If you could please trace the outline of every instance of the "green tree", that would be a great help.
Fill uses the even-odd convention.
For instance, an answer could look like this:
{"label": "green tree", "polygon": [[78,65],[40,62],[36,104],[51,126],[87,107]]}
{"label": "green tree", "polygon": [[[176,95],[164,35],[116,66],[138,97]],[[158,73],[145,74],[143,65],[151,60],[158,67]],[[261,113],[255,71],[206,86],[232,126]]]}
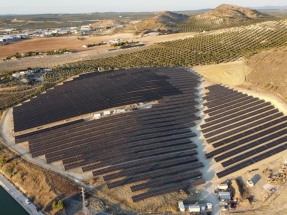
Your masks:
{"label": "green tree", "polygon": [[57,200],[59,201],[53,201],[52,206],[53,209],[59,210],[63,210],[64,209],[64,205],[62,200]]}
{"label": "green tree", "polygon": [[0,165],[2,166],[7,163],[7,162],[6,158],[1,156],[0,159]]}

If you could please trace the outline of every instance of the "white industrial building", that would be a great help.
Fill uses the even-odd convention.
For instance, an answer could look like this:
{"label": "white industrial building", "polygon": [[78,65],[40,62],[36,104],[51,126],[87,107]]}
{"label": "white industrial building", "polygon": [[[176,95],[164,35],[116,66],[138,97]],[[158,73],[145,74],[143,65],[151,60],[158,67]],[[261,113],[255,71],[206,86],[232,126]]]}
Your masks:
{"label": "white industrial building", "polygon": [[91,25],[84,25],[86,26],[81,26],[81,31],[91,31],[92,30],[90,26]]}
{"label": "white industrial building", "polygon": [[210,212],[212,211],[213,205],[210,203],[200,204],[188,205],[184,205],[184,204],[181,200],[179,203],[178,201],[178,206],[180,211],[183,212],[185,212],[187,208],[189,212],[192,213]]}

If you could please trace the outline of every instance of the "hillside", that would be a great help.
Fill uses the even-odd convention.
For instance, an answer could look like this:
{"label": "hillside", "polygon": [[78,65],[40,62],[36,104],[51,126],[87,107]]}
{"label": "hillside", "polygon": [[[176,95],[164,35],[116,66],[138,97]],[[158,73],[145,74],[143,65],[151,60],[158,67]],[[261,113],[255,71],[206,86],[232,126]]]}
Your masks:
{"label": "hillside", "polygon": [[96,22],[91,25],[92,29],[102,28],[111,27],[121,24],[118,21],[114,20],[100,20]]}
{"label": "hillside", "polygon": [[273,21],[278,19],[277,17],[271,16],[251,9],[233,5],[223,4],[209,11],[193,16],[191,16],[187,22],[182,22],[177,25],[177,29],[182,32],[200,32],[205,31],[216,30],[225,28],[236,27],[253,24],[266,21]]}
{"label": "hillside", "polygon": [[151,31],[158,30],[167,31],[173,29],[176,25],[176,24],[180,22],[187,21],[189,18],[189,16],[171,12],[167,11],[164,11],[151,18],[145,20],[136,24],[135,23],[135,27],[138,32],[145,31]]}
{"label": "hillside", "polygon": [[255,10],[238,6],[226,4],[222,4],[214,9],[199,15],[195,16],[196,21],[197,20],[209,20],[213,22],[213,23],[222,24],[226,24],[236,22],[251,20],[266,18],[270,17],[269,15],[261,13]]}
{"label": "hillside", "polygon": [[271,50],[266,50],[255,55],[246,61],[247,65],[253,70],[247,77],[247,81],[260,88],[269,91],[278,95],[287,102],[287,78],[286,69],[287,63],[285,60],[287,56],[287,48],[286,46],[278,48]]}

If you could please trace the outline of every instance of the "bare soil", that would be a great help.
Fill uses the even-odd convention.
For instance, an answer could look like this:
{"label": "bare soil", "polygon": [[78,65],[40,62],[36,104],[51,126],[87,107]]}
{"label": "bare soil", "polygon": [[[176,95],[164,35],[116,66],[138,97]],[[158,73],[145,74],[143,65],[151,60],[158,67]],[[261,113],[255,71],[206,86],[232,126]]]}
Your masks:
{"label": "bare soil", "polygon": [[257,87],[262,89],[273,93],[278,95],[287,102],[287,74],[286,70],[287,66],[287,46],[285,47],[262,52],[255,55],[246,61],[247,66],[251,67],[251,72],[247,77],[247,81]]}
{"label": "bare soil", "polygon": [[[57,37],[47,38],[37,38],[25,40],[20,41],[15,43],[0,47],[0,57],[5,57],[10,55],[14,55],[16,53],[23,53],[31,51],[36,52],[40,52],[56,50],[65,48],[74,50],[79,51],[84,51],[88,49],[81,46],[84,44],[100,43],[98,42],[113,40],[118,38],[125,39],[133,38],[133,34],[118,34],[112,36],[82,37],[86,39],[82,40],[76,39],[82,36]],[[89,48],[92,49],[98,49],[102,48],[100,45],[99,47]]]}
{"label": "bare soil", "polygon": [[192,70],[194,70],[201,75],[210,80],[214,82],[225,84],[231,86],[236,86],[245,83],[246,76],[250,73],[250,68],[244,64],[244,61],[240,60],[242,61],[237,61],[229,63],[226,63],[211,65],[200,66],[192,67]]}
{"label": "bare soil", "polygon": [[41,168],[22,159],[21,156],[16,154],[12,152],[3,145],[1,139],[0,152],[0,157],[4,157],[8,162],[0,167],[0,172],[7,178],[26,195],[42,210],[50,214],[54,214],[58,211],[53,210],[51,206],[52,202],[57,199],[67,199],[73,196],[79,192],[79,189],[74,185],[68,181],[54,173],[50,171],[46,170],[45,171]]}
{"label": "bare soil", "polygon": [[[90,44],[102,42],[107,42],[111,40],[119,39],[131,41],[131,40],[145,42],[148,44],[152,44],[158,42],[162,42],[179,39],[183,39],[194,35],[197,33],[183,33],[166,35],[156,36],[151,36],[139,38],[133,34],[129,33],[123,33],[119,34],[100,36],[84,36],[86,37],[78,36],[61,37],[43,38],[37,38],[19,41],[5,46],[0,46],[0,59],[8,56],[13,55],[18,52],[19,53],[23,53],[31,51],[34,52],[42,52],[56,50],[65,48],[68,49],[72,49],[79,52],[90,50],[107,50],[111,48],[109,45],[97,46],[88,49],[81,46],[84,44]],[[84,40],[79,40],[78,37],[84,38]]]}

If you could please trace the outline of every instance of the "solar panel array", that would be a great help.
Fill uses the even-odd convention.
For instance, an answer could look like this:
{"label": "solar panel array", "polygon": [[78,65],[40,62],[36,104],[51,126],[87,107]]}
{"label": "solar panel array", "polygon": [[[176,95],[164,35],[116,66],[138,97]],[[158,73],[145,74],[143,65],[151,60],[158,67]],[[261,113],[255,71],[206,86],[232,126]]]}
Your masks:
{"label": "solar panel array", "polygon": [[[135,193],[134,202],[151,197],[178,190],[192,183],[192,178],[202,176],[198,169],[204,166],[197,158],[196,145],[189,139],[195,136],[190,129],[200,117],[195,116],[199,109],[193,107],[198,103],[194,100],[198,97],[197,88],[201,80],[198,76],[180,68],[152,68],[150,69],[132,69],[118,72],[98,73],[81,76],[75,80],[64,84],[65,91],[71,93],[67,95],[78,109],[78,104],[89,105],[80,98],[87,98],[86,93],[90,96],[90,100],[99,101],[101,97],[108,99],[105,103],[96,105],[94,110],[105,107],[110,108],[124,104],[120,102],[125,100],[125,104],[157,100],[159,101],[152,108],[119,114],[90,121],[80,121],[25,134],[16,137],[16,143],[28,141],[31,157],[45,156],[47,163],[62,161],[65,171],[80,167],[84,172],[92,170],[95,177],[101,176],[107,183],[109,189],[130,184],[131,191]],[[46,93],[50,99],[56,97],[60,101],[66,95],[61,87],[56,88]],[[73,96],[73,92],[78,93],[77,89],[81,88],[86,85],[91,86],[97,86],[96,90],[92,88],[96,93],[91,96],[90,91],[81,90],[81,96]],[[49,101],[44,103],[40,100],[42,111],[51,108]],[[64,119],[55,112],[51,117],[58,120]],[[31,116],[34,109],[27,109],[27,116]],[[196,184],[204,183],[204,180],[197,180]],[[13,114],[17,117],[16,126],[18,121],[17,111]],[[60,105],[56,101],[55,106],[64,107]],[[31,103],[37,103],[35,98]],[[165,190],[161,187],[170,187]],[[46,124],[52,120],[46,120]],[[143,192],[141,196],[138,192]],[[120,91],[121,87],[125,90]],[[115,87],[109,86],[114,84]]]}
{"label": "solar panel array", "polygon": [[280,152],[287,149],[287,116],[280,112],[270,103],[226,87],[219,85],[213,85],[206,88],[208,91],[203,99],[207,101],[202,104],[208,108],[203,112],[209,116],[205,119],[205,123],[201,125],[202,132],[208,143],[212,145],[215,149],[205,154],[207,158],[214,157],[215,162],[220,162],[224,168],[223,171],[216,173],[219,178],[226,176],[237,171]]}
{"label": "solar panel array", "polygon": [[62,85],[57,86],[53,89],[41,94],[34,98],[32,98],[30,102],[26,102],[19,106],[14,107],[14,128],[15,132],[21,131],[62,120],[89,113],[100,111],[112,107],[116,107],[124,105],[161,99],[165,96],[176,95],[182,93],[168,81],[168,77],[164,75],[157,75],[154,70],[146,69],[135,69],[129,72],[123,71],[99,73],[98,72],[86,74],[80,76],[71,81],[66,82]]}

